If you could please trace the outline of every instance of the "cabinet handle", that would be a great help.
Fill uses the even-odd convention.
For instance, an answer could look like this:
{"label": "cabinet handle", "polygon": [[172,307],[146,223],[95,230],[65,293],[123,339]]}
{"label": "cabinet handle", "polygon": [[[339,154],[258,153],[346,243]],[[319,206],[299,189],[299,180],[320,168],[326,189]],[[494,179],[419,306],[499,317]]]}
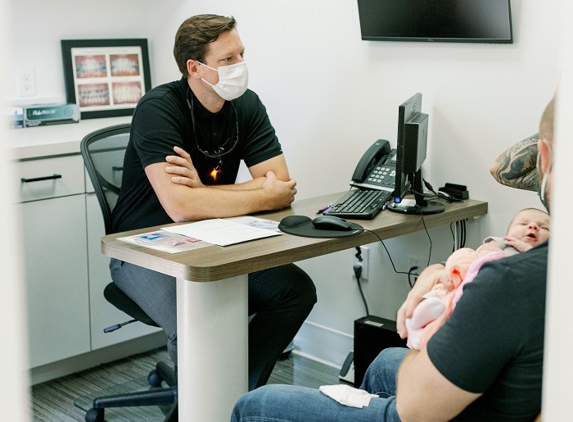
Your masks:
{"label": "cabinet handle", "polygon": [[42,181],[49,180],[53,180],[62,178],[62,175],[58,174],[55,174],[51,176],[38,177],[36,178],[28,178],[30,179],[25,178],[21,178],[21,182],[24,183],[28,183]]}

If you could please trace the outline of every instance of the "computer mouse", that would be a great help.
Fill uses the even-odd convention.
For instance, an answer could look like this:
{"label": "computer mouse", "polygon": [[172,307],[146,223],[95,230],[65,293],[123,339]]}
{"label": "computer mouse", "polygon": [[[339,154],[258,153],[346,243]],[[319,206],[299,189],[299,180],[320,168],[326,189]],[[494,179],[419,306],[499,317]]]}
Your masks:
{"label": "computer mouse", "polygon": [[326,215],[322,215],[315,218],[312,222],[313,226],[317,229],[322,230],[347,231],[352,229],[351,223],[339,217]]}
{"label": "computer mouse", "polygon": [[279,228],[284,227],[294,227],[307,223],[311,221],[311,218],[307,216],[299,215],[290,215],[285,217],[280,221]]}

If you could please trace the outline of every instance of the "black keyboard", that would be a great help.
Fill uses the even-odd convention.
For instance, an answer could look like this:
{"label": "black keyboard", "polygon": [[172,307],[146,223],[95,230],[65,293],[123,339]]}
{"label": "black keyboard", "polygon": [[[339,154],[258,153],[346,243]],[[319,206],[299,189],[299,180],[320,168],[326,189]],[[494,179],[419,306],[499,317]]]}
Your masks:
{"label": "black keyboard", "polygon": [[383,209],[387,201],[391,199],[393,192],[376,190],[368,190],[357,189],[351,190],[336,202],[332,204],[324,214],[336,216],[344,218],[365,219],[372,219]]}

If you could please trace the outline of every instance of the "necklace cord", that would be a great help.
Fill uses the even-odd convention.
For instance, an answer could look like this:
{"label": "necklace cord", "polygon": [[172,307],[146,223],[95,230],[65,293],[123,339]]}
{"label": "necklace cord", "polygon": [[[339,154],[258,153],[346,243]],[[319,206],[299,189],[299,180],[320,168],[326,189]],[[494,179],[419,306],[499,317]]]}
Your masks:
{"label": "necklace cord", "polygon": [[187,101],[190,112],[192,123],[192,128],[196,146],[199,151],[204,155],[209,158],[215,159],[219,159],[219,163],[217,167],[220,169],[223,163],[222,157],[232,152],[237,145],[239,141],[239,134],[238,113],[233,103],[229,101],[229,103],[235,112],[235,123],[236,137],[232,147],[228,150],[226,152],[224,146],[229,142],[231,138],[224,142],[219,148],[217,152],[212,153],[206,150],[203,150],[199,145],[199,141],[196,132],[196,126],[194,114],[194,106],[193,95],[191,95],[191,102],[189,99],[189,87],[187,93]]}

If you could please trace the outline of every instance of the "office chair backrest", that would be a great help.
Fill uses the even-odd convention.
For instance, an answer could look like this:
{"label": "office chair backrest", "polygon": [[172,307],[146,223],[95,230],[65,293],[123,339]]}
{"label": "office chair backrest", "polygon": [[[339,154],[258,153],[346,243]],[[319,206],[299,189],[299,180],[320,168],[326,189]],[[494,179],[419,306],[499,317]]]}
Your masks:
{"label": "office chair backrest", "polygon": [[106,235],[111,233],[111,214],[118,198],[123,172],[123,160],[130,133],[130,123],[112,126],[92,132],[83,138],[80,147],[86,169],[91,181],[103,215]]}
{"label": "office chair backrest", "polygon": [[[111,234],[111,214],[116,203],[121,185],[123,172],[123,161],[130,134],[130,123],[112,126],[95,131],[89,134],[82,139],[80,147],[85,166],[91,181],[102,212],[106,234]],[[159,326],[147,314],[112,282],[104,288],[104,297],[113,305],[134,318],[148,325]],[[104,330],[112,331],[120,327],[115,326]]]}

